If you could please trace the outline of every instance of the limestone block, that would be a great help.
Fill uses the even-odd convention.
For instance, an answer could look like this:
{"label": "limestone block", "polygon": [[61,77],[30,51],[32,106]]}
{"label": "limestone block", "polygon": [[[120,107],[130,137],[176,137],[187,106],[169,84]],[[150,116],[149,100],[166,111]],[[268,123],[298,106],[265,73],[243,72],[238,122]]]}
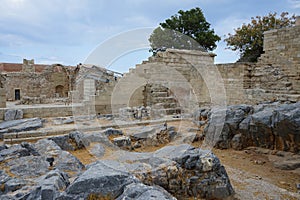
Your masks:
{"label": "limestone block", "polygon": [[4,117],[4,119],[5,121],[9,121],[13,120],[22,119],[23,117],[23,111],[19,109],[18,110],[14,109],[9,109],[5,112]]}

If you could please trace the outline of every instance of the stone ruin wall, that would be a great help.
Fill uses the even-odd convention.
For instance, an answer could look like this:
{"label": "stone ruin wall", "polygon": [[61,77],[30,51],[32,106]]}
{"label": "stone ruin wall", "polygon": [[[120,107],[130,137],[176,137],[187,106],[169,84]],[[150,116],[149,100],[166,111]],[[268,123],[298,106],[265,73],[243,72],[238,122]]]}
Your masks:
{"label": "stone ruin wall", "polygon": [[[179,102],[183,102],[190,101],[190,104],[201,106],[208,106],[212,104],[212,94],[218,94],[218,82],[225,87],[226,95],[226,103],[230,105],[247,103],[248,104],[255,104],[268,101],[286,101],[295,102],[300,100],[300,26],[282,28],[265,32],[264,41],[264,52],[257,63],[246,63],[214,64],[213,55],[209,53],[169,49],[165,52],[158,52],[157,56],[153,57],[132,69],[125,76],[122,83],[128,88],[135,87],[129,85],[134,85],[137,79],[142,79],[143,85],[135,88],[134,92],[124,89],[132,94],[128,105],[133,106],[145,105],[145,103],[152,104],[144,98],[150,94],[145,94],[145,89],[144,85],[152,81],[167,87],[172,91],[176,91],[175,95]],[[206,79],[209,74],[204,73],[205,69],[217,74],[215,67],[220,74],[223,80]],[[216,84],[215,87],[212,82]],[[192,98],[193,95],[196,99]]]}
{"label": "stone ruin wall", "polygon": [[[27,65],[23,64],[23,68],[22,71],[16,72],[12,72],[6,73],[6,79],[5,83],[6,97],[7,100],[12,101],[16,100],[15,97],[15,90],[20,90],[20,98],[24,97],[35,98],[45,98],[47,99],[59,97],[68,97],[68,91],[72,90],[72,83],[75,77],[74,70],[65,66],[59,65],[53,65],[45,67],[42,72],[38,72],[31,66]],[[27,67],[29,66],[29,70]]]}
{"label": "stone ruin wall", "polygon": [[257,64],[252,66],[252,70],[250,73],[250,83],[249,88],[252,88],[246,92],[251,95],[254,101],[261,101],[266,99],[271,100],[278,100],[295,102],[300,100],[300,26],[298,22],[296,26],[267,31],[264,34],[264,49],[265,53],[261,55]]}
{"label": "stone ruin wall", "polygon": [[[115,107],[134,106],[151,106],[159,104],[163,106],[162,109],[171,109],[175,98],[183,110],[188,110],[192,107],[197,106],[197,97],[206,97],[208,96],[200,94],[206,94],[206,88],[202,81],[198,78],[196,70],[191,63],[187,62],[187,59],[205,60],[208,66],[213,63],[213,55],[197,51],[192,51],[169,49],[165,52],[158,52],[157,56],[153,57],[132,69],[119,81],[115,90],[118,94],[113,97],[113,104]],[[155,86],[155,89],[147,91],[147,85],[153,85],[161,85],[161,87]],[[156,95],[162,94],[156,99],[151,91],[156,93]],[[165,91],[165,87],[169,89],[169,91]],[[161,100],[158,104],[157,100],[158,98]],[[207,100],[202,98],[202,102]],[[151,103],[151,99],[156,100]],[[164,95],[164,94],[168,93],[168,96]]]}
{"label": "stone ruin wall", "polygon": [[[110,113],[112,109],[111,104],[117,109],[121,107],[132,106],[143,106],[154,105],[157,98],[152,98],[156,95],[162,100],[162,103],[168,103],[171,98],[174,97],[183,110],[190,110],[197,106],[210,106],[213,100],[211,97],[222,93],[220,88],[225,87],[226,97],[226,102],[228,105],[245,103],[250,104],[254,104],[265,101],[286,100],[294,102],[300,100],[300,26],[277,29],[265,32],[264,41],[264,52],[257,63],[246,63],[214,64],[214,54],[194,51],[169,49],[164,52],[158,52],[157,56],[153,57],[132,69],[119,80],[113,80],[115,75],[103,74],[103,78],[109,78],[109,83],[95,82],[92,98],[95,103],[96,113]],[[38,69],[32,67],[32,62],[23,63],[22,72],[13,72],[7,73],[7,80],[6,89],[7,99],[14,100],[14,90],[21,87],[21,96],[37,96],[44,95],[48,98],[55,98],[55,86],[62,85],[64,89],[63,95],[67,95],[68,90],[73,90],[76,88],[72,84],[77,76],[76,72],[68,70],[64,70],[41,72],[41,67]],[[147,89],[149,84],[160,84],[162,91],[156,91],[155,95],[151,94],[151,90]],[[76,89],[81,92],[79,95],[82,99],[87,88],[82,84],[78,84]],[[163,88],[168,88],[168,96],[158,96],[165,92]],[[212,77],[213,73],[221,75],[221,79]],[[4,106],[3,98],[1,98],[1,105]]]}
{"label": "stone ruin wall", "polygon": [[85,104],[89,104],[93,105],[93,110],[98,114],[106,114],[111,113],[111,96],[115,86],[117,82],[120,77],[120,73],[115,72],[99,67],[92,65],[90,66],[85,64],[79,66],[79,70],[76,76],[76,80],[74,86],[76,90],[73,97],[73,102],[82,102]]}

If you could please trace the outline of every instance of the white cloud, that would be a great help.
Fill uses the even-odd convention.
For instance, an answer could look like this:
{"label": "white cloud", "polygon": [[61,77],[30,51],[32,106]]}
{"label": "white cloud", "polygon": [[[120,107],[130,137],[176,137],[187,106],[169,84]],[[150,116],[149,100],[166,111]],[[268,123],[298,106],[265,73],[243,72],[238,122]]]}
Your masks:
{"label": "white cloud", "polygon": [[63,61],[58,59],[59,58],[52,57],[48,57],[50,58],[38,58],[36,59],[36,63],[43,64],[51,65],[52,64],[64,64],[64,63]]}
{"label": "white cloud", "polygon": [[[242,23],[247,23],[250,18],[265,11],[280,9],[284,9],[290,12],[291,8],[299,8],[299,0],[288,0],[288,3],[270,3],[269,0],[254,0],[252,2],[233,0],[181,0],[177,1],[171,0],[113,0],[109,1],[105,0],[38,0],[1,0],[0,9],[0,51],[6,54],[14,53],[32,58],[54,56],[58,59],[52,59],[52,61],[58,61],[63,60],[67,63],[77,62],[81,62],[85,56],[84,53],[88,52],[107,39],[116,34],[136,28],[157,26],[161,22],[175,14],[181,9],[186,10],[196,7],[200,7],[203,11],[207,19],[212,25],[218,35],[222,36],[228,33],[232,33],[234,28],[240,27]],[[221,59],[222,53],[222,48],[218,48],[219,59]],[[224,52],[225,57],[229,57],[231,53]],[[43,62],[49,59],[39,59]],[[57,51],[52,49],[57,47]]]}
{"label": "white cloud", "polygon": [[136,24],[140,26],[150,26],[154,24],[156,22],[154,22],[150,19],[144,16],[143,16],[139,15],[141,16],[130,16],[125,18],[124,21],[131,24]]}
{"label": "white cloud", "polygon": [[242,25],[243,23],[247,23],[248,22],[250,18],[247,19],[242,17],[238,15],[233,15],[219,21],[215,24],[214,29],[217,34],[223,38],[223,37],[229,33],[234,33],[234,29],[236,29]]}
{"label": "white cloud", "polygon": [[26,43],[28,42],[25,38],[19,35],[13,34],[1,34],[0,32],[0,45],[2,46],[6,46],[10,47],[15,46],[21,46]]}
{"label": "white cloud", "polygon": [[295,9],[300,8],[300,0],[288,0],[288,4],[289,3],[291,7]]}

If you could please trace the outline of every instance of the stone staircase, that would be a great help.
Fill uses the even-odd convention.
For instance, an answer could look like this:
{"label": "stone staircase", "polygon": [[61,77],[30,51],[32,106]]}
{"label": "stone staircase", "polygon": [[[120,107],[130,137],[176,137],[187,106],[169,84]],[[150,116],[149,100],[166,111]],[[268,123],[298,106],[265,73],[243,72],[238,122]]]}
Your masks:
{"label": "stone staircase", "polygon": [[160,112],[164,113],[168,115],[177,114],[181,113],[181,109],[176,99],[169,89],[159,84],[147,84],[145,87],[146,92],[145,93],[145,101],[146,105],[151,107],[153,112]]}

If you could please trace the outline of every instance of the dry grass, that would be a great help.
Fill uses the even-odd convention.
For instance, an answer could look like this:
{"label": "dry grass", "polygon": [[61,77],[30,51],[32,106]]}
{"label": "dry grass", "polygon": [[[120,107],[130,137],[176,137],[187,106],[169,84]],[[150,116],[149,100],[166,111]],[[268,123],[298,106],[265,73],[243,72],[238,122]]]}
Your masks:
{"label": "dry grass", "polygon": [[109,194],[104,196],[99,194],[89,194],[89,197],[88,195],[87,200],[113,200],[114,198],[110,195]]}
{"label": "dry grass", "polygon": [[0,191],[5,192],[5,184],[3,182],[0,186]]}
{"label": "dry grass", "polygon": [[82,149],[76,150],[74,151],[70,151],[70,153],[76,157],[85,165],[89,164],[96,161],[98,159],[87,150],[89,149],[84,148]]}

